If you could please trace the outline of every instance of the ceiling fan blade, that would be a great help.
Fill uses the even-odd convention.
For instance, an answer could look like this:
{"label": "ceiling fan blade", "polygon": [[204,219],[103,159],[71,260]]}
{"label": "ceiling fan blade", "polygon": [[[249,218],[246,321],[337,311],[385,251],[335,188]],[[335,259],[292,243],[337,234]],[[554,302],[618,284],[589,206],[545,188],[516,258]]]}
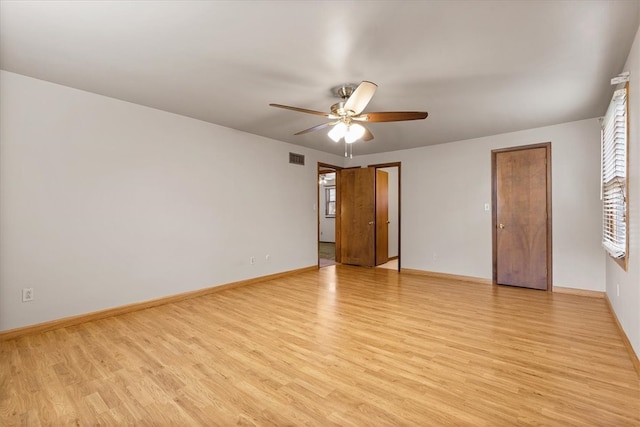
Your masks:
{"label": "ceiling fan blade", "polygon": [[325,123],[318,125],[312,127],[301,131],[294,134],[295,135],[299,135],[319,130],[332,126],[338,123],[337,121],[335,122],[331,122]]}
{"label": "ceiling fan blade", "polygon": [[373,139],[374,139],[374,137],[372,133],[371,133],[369,129],[363,126],[365,130],[365,132],[362,137],[362,140],[365,141],[369,141]]}
{"label": "ceiling fan blade", "polygon": [[299,112],[311,114],[318,115],[325,117],[329,117],[331,115],[330,114],[318,111],[295,107],[279,104],[275,104],[271,103],[270,106],[279,108],[286,109]]}
{"label": "ceiling fan blade", "polygon": [[419,120],[424,119],[428,116],[428,112],[419,112],[399,111],[397,112],[368,112],[357,117],[353,117],[354,120],[372,122],[387,122],[398,121]]}
{"label": "ceiling fan blade", "polygon": [[365,108],[373,96],[377,88],[377,84],[367,81],[363,81],[354,91],[344,104],[344,109],[348,111],[353,111],[355,116],[356,115],[360,114]]}

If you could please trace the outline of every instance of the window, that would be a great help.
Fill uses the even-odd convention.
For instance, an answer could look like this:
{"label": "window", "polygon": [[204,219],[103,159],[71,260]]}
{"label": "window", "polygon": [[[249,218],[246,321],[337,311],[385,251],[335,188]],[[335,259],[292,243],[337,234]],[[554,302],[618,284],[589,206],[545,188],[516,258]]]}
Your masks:
{"label": "window", "polygon": [[329,186],[325,188],[325,217],[335,217],[336,211],[336,190],[335,186]]}
{"label": "window", "polygon": [[603,245],[608,253],[619,262],[620,266],[626,267],[628,217],[627,212],[628,203],[627,160],[627,122],[628,118],[627,103],[628,83],[624,88],[615,91],[603,121],[601,137],[602,141],[602,157],[601,161],[603,214]]}

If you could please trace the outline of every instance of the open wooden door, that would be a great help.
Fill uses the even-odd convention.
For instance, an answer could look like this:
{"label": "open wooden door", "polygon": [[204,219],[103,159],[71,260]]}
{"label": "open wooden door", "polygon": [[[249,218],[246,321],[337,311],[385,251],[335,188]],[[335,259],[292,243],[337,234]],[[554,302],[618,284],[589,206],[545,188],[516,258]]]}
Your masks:
{"label": "open wooden door", "polygon": [[340,202],[340,263],[371,267],[375,266],[375,181],[376,173],[375,168],[353,168],[339,170],[338,191]]}
{"label": "open wooden door", "polygon": [[492,151],[493,187],[493,227],[494,282],[499,284],[546,290],[551,290],[551,202],[550,143]]}
{"label": "open wooden door", "polygon": [[387,263],[389,260],[389,207],[388,184],[388,173],[384,171],[376,169],[376,180],[375,184],[376,198],[375,208],[376,212],[375,255],[376,259],[375,266]]}

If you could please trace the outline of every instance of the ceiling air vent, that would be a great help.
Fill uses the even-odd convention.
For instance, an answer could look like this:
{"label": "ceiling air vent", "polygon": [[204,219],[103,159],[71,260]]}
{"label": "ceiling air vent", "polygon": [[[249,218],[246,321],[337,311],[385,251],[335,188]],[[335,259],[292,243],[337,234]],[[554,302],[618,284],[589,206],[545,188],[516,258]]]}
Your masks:
{"label": "ceiling air vent", "polygon": [[305,156],[300,154],[292,153],[290,151],[289,156],[289,162],[290,164],[303,165],[304,167],[305,161]]}

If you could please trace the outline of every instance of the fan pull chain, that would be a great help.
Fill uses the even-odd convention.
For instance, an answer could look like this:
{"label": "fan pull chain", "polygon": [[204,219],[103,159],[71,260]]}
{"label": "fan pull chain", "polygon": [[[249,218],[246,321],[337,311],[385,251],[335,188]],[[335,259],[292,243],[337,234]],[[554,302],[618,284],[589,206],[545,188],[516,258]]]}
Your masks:
{"label": "fan pull chain", "polygon": [[345,150],[345,151],[344,155],[346,159],[347,157],[351,159],[353,158],[353,152],[352,154],[353,148],[353,144],[347,144],[346,140],[344,144]]}

